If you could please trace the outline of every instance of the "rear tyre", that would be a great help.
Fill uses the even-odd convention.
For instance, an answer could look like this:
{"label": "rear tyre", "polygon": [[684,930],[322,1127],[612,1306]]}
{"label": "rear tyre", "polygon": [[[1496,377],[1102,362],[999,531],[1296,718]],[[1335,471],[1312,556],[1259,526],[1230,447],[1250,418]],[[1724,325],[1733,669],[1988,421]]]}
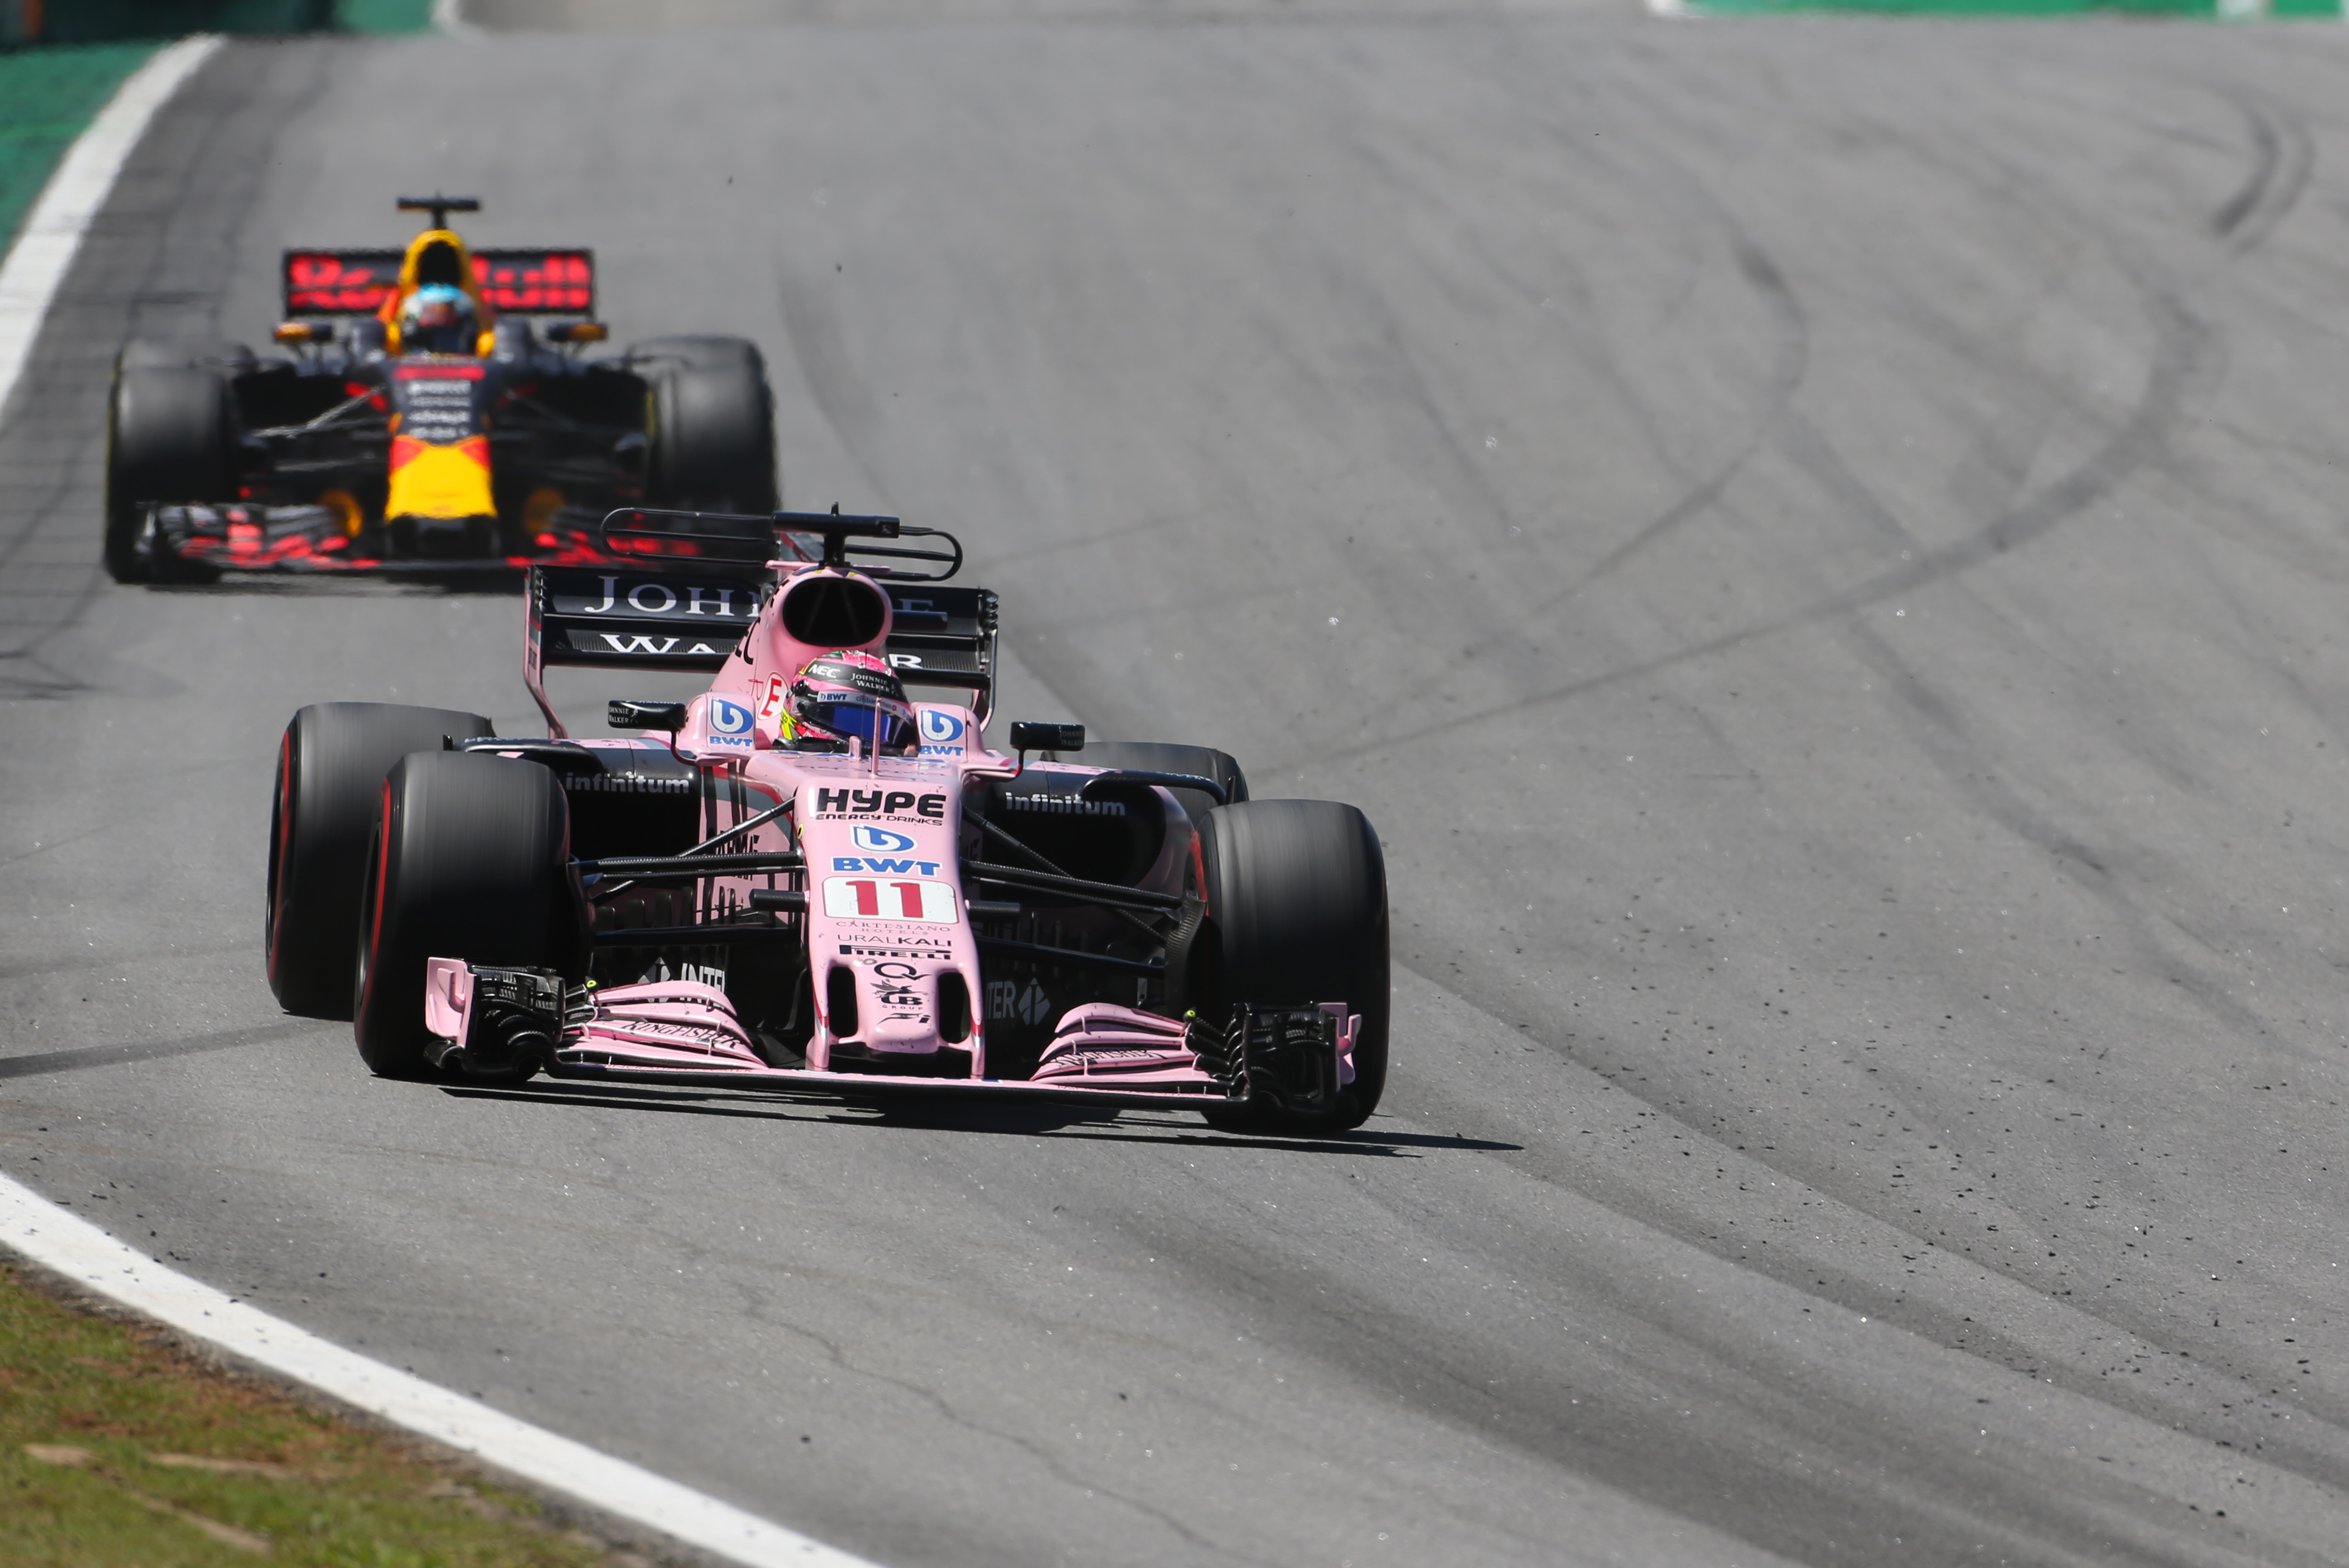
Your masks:
{"label": "rear tyre", "polygon": [[720,337],[672,337],[636,345],[630,354],[649,389],[647,432],[649,445],[647,492],[650,504],[686,510],[768,514],[780,505],[771,398],[761,355],[756,346],[744,339]]}
{"label": "rear tyre", "polygon": [[[1227,753],[1212,748],[1168,742],[1090,742],[1080,753],[1040,753],[1041,759],[1094,767],[1189,774],[1209,778],[1224,786],[1228,803],[1236,804],[1248,800],[1247,784],[1239,764]],[[1176,788],[1172,792],[1195,825],[1216,804],[1206,792]]]}
{"label": "rear tyre", "polygon": [[351,1018],[361,884],[385,776],[402,756],[416,751],[440,751],[444,735],[465,739],[495,733],[490,721],[477,714],[404,705],[349,702],[312,705],[298,711],[284,734],[273,805],[264,925],[264,950],[271,989],[289,1012],[343,1021]]}
{"label": "rear tyre", "polygon": [[123,583],[143,581],[151,574],[141,549],[142,504],[225,502],[236,499],[234,414],[227,379],[214,369],[182,365],[126,365],[118,370],[109,400],[104,559],[110,576]]}
{"label": "rear tyre", "polygon": [[1387,1072],[1390,1002],[1389,922],[1382,855],[1376,834],[1357,807],[1330,802],[1274,800],[1215,808],[1202,820],[1200,846],[1208,918],[1202,938],[1209,951],[1193,959],[1194,995],[1187,1002],[1219,1025],[1237,1002],[1269,1004],[1344,1001],[1362,1017],[1354,1051],[1355,1081],[1340,1090],[1330,1111],[1316,1115],[1217,1110],[1207,1114],[1214,1124],[1243,1130],[1308,1135],[1343,1131],[1365,1122],[1380,1102]]}
{"label": "rear tyre", "polygon": [[378,1076],[416,1077],[429,1073],[423,981],[427,959],[444,956],[481,963],[553,970],[574,984],[585,974],[585,924],[574,879],[569,871],[568,804],[553,772],[537,764],[474,754],[429,752],[411,753],[396,763],[383,783],[381,809],[363,886],[355,1005],[355,1033],[360,1056]]}

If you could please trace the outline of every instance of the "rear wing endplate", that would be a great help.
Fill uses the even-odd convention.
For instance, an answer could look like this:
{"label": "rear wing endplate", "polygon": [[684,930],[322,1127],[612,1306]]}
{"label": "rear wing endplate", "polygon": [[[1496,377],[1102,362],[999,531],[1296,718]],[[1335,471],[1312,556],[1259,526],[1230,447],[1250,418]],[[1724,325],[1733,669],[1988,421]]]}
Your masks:
{"label": "rear wing endplate", "polygon": [[[525,682],[556,740],[568,732],[544,694],[543,670],[566,666],[715,673],[732,657],[776,585],[769,573],[703,564],[685,568],[666,561],[658,571],[628,566],[532,566],[526,594]],[[883,650],[905,683],[951,687],[965,692],[983,724],[990,714],[997,659],[998,597],[985,589],[915,582],[879,582],[893,602],[893,631]]]}
{"label": "rear wing endplate", "polygon": [[992,714],[993,686],[997,669],[999,597],[987,589],[916,582],[896,583],[881,581],[893,604],[892,630],[883,650],[901,680],[909,686],[926,685],[957,688],[969,694],[967,700],[983,727]]}

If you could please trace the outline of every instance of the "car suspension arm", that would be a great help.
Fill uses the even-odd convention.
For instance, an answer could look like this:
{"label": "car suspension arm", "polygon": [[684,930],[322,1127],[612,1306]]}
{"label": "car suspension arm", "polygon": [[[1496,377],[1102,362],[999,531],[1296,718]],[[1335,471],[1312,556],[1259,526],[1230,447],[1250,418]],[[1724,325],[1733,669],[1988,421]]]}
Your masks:
{"label": "car suspension arm", "polygon": [[1160,961],[1126,959],[1107,953],[1097,953],[981,934],[975,939],[978,947],[1047,962],[1096,967],[1154,977],[1164,975],[1165,966]]}
{"label": "car suspension arm", "polygon": [[804,868],[804,857],[796,851],[669,857],[622,857],[576,862],[576,868],[583,878],[606,877],[626,877],[632,882],[694,880],[711,877],[756,875]]}
{"label": "car suspension arm", "polygon": [[[762,826],[787,812],[795,802],[795,797],[788,797],[777,805],[755,815],[690,848],[676,859],[704,857],[718,846]],[[599,890],[597,897],[612,897],[632,885],[629,881],[623,881],[609,888]]]}
{"label": "car suspension arm", "polygon": [[[1184,908],[1185,900],[1177,896],[991,863],[966,862],[962,869],[967,877],[1022,889],[1069,896],[1106,907],[1174,911]],[[1154,940],[1164,940],[1164,936],[1153,931]]]}
{"label": "car suspension arm", "polygon": [[[1002,845],[1042,871],[1056,877],[1069,877],[1064,869],[999,826],[975,814],[966,814],[968,820],[976,824],[988,838]],[[1167,936],[1143,917],[1125,908],[1110,905],[1111,912],[1147,937],[1155,944],[1164,945]]]}

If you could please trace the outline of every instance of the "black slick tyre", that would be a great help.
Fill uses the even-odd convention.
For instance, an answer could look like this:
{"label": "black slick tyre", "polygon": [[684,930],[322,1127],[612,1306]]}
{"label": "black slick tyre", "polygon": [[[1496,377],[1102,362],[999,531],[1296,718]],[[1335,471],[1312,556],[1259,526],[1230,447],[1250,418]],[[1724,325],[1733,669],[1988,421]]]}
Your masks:
{"label": "black slick tyre", "polygon": [[117,357],[117,369],[196,367],[226,376],[248,374],[259,364],[250,347],[232,341],[194,338],[137,338],[129,339]]}
{"label": "black slick tyre", "polygon": [[1188,1004],[1220,1023],[1235,1003],[1279,1004],[1344,1001],[1362,1018],[1353,1055],[1356,1076],[1329,1112],[1313,1115],[1217,1110],[1208,1119],[1237,1129],[1308,1135],[1344,1131],[1369,1118],[1382,1095],[1389,1057],[1390,974],[1389,922],[1382,853],[1376,834],[1359,808],[1317,800],[1249,801],[1208,811],[1200,823],[1200,862],[1207,907],[1205,951],[1193,961],[1197,980]]}
{"label": "black slick tyre", "polygon": [[688,510],[757,514],[771,513],[780,505],[771,396],[761,352],[746,339],[719,337],[678,337],[650,340],[633,348],[630,356],[647,386],[647,433],[649,448],[647,498],[655,505]]}
{"label": "black slick tyre", "polygon": [[297,1015],[346,1020],[351,1016],[361,886],[385,775],[409,752],[441,750],[444,736],[470,738],[494,733],[491,722],[478,714],[405,705],[347,702],[312,705],[298,711],[285,732],[273,802],[264,922],[264,950],[270,986],[282,1005]]}
{"label": "black slick tyre", "polygon": [[119,583],[146,580],[150,572],[141,552],[142,504],[233,501],[236,491],[234,414],[227,381],[218,370],[207,366],[125,365],[118,370],[109,404],[104,560],[109,573]]}
{"label": "black slick tyre", "polygon": [[[1209,778],[1224,787],[1227,803],[1236,804],[1248,800],[1247,784],[1239,764],[1229,754],[1209,747],[1155,742],[1090,742],[1080,753],[1040,753],[1042,759],[1092,767],[1184,774]],[[1177,788],[1171,791],[1195,824],[1215,804],[1213,797],[1206,791]]]}
{"label": "black slick tyre", "polygon": [[355,1004],[355,1035],[361,1057],[378,1076],[416,1077],[429,1071],[423,1003],[426,960],[435,957],[554,971],[574,983],[585,975],[585,927],[575,881],[569,870],[569,820],[565,795],[552,772],[535,763],[459,753],[414,753],[396,763],[382,785],[381,808],[363,885]]}

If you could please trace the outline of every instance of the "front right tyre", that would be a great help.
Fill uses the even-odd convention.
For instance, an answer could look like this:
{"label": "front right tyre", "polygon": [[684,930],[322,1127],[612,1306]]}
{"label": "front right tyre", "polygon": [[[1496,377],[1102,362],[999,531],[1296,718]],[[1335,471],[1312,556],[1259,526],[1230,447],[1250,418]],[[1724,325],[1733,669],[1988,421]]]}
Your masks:
{"label": "front right tyre", "polygon": [[435,957],[554,971],[574,984],[585,976],[587,923],[576,879],[570,871],[567,798],[553,772],[536,763],[478,753],[414,753],[398,762],[386,778],[362,895],[354,1008],[356,1042],[362,1059],[378,1076],[418,1077],[430,1070],[423,1002],[426,960]]}
{"label": "front right tyre", "polygon": [[156,363],[152,352],[136,356],[127,349],[117,370],[109,403],[103,559],[110,576],[119,583],[147,581],[153,572],[141,546],[146,504],[233,503],[237,488],[234,407],[226,377],[214,362]]}

